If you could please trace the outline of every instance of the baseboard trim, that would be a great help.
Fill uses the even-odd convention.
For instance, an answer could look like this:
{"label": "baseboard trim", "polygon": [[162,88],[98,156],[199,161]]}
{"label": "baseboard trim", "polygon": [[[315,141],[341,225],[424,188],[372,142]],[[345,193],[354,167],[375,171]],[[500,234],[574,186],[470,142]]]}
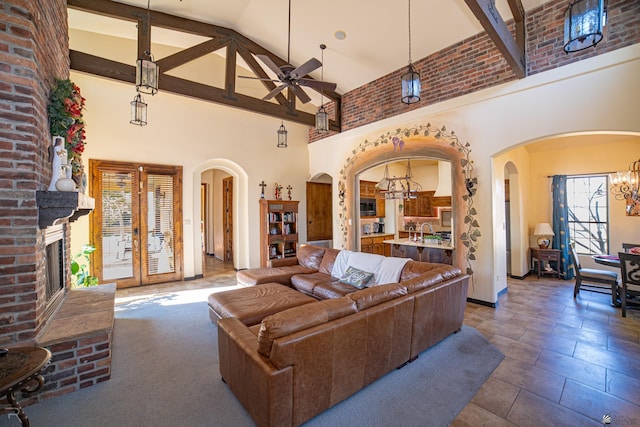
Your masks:
{"label": "baseboard trim", "polygon": [[508,287],[506,287],[498,293],[498,297],[499,297],[507,293],[508,291]]}
{"label": "baseboard trim", "polygon": [[193,276],[187,277],[186,277],[182,280],[186,281],[190,281],[202,278],[204,277],[203,274],[198,274]]}
{"label": "baseboard trim", "polygon": [[467,298],[467,302],[489,307],[493,308],[497,308],[498,307],[498,303],[491,303],[486,301],[474,299],[472,298]]}
{"label": "baseboard trim", "polygon": [[521,276],[510,275],[510,278],[518,280],[523,280],[527,278],[527,277],[531,275],[531,272],[527,272],[525,275]]}

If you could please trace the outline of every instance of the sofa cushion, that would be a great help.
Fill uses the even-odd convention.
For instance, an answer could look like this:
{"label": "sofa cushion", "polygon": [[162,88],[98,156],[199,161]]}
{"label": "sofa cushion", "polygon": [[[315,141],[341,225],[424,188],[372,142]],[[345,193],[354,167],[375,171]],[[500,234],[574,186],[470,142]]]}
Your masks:
{"label": "sofa cushion", "polygon": [[295,275],[291,277],[291,284],[293,288],[301,292],[305,293],[309,295],[313,295],[313,289],[320,283],[326,283],[335,280],[328,274],[317,272],[316,273],[304,274]]}
{"label": "sofa cushion", "polygon": [[446,281],[461,274],[461,270],[458,268],[447,264],[424,262],[414,261],[410,261],[405,264],[400,277],[400,281],[405,281],[429,272],[435,271],[441,274]]}
{"label": "sofa cushion", "polygon": [[312,269],[299,265],[287,266],[275,268],[263,267],[265,268],[256,268],[239,271],[237,274],[237,280],[240,285],[248,286],[272,282],[278,283],[289,286],[291,285],[291,277],[296,274],[306,274],[315,272],[317,269]]}
{"label": "sofa cushion", "polygon": [[338,298],[349,294],[358,291],[358,288],[340,282],[338,279],[332,278],[330,282],[326,282],[318,283],[313,289],[313,296],[317,298],[322,300],[327,299]]}
{"label": "sofa cushion", "polygon": [[408,293],[413,293],[444,281],[443,275],[435,270],[432,271],[405,281],[401,282],[407,289]]}
{"label": "sofa cushion", "polygon": [[361,311],[368,308],[396,298],[409,294],[406,288],[403,284],[397,283],[392,284],[387,284],[359,290],[353,293],[348,295],[356,304],[358,311]]}
{"label": "sofa cushion", "polygon": [[344,275],[340,278],[340,282],[361,289],[365,288],[367,284],[372,279],[374,275],[373,273],[360,270],[354,267],[348,267]]}
{"label": "sofa cushion", "polygon": [[330,301],[319,301],[290,309],[281,312],[264,318],[261,324],[258,335],[258,352],[266,357],[270,356],[273,340],[329,321],[356,312],[355,304],[347,298],[341,298]]}
{"label": "sofa cushion", "polygon": [[319,268],[325,252],[326,248],[321,247],[312,245],[299,245],[297,252],[298,263],[303,266],[317,271]]}
{"label": "sofa cushion", "polygon": [[325,273],[331,275],[334,264],[337,256],[340,250],[331,248],[330,249],[326,249],[321,263],[319,269],[320,273]]}

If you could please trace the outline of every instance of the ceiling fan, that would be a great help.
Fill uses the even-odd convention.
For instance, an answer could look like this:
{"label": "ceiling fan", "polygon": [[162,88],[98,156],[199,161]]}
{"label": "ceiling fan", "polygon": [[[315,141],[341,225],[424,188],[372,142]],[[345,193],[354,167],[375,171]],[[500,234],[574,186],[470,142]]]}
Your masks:
{"label": "ceiling fan", "polygon": [[322,64],[317,58],[312,58],[297,68],[290,64],[291,18],[291,0],[289,0],[288,42],[287,60],[287,64],[279,67],[266,55],[260,54],[256,55],[271,71],[275,73],[278,79],[267,79],[255,77],[243,76],[238,77],[268,81],[279,82],[280,84],[265,96],[262,100],[268,100],[276,96],[286,88],[289,88],[293,93],[303,103],[308,103],[311,99],[301,86],[309,87],[318,91],[333,91],[337,88],[335,83],[326,82],[303,77],[322,66]]}

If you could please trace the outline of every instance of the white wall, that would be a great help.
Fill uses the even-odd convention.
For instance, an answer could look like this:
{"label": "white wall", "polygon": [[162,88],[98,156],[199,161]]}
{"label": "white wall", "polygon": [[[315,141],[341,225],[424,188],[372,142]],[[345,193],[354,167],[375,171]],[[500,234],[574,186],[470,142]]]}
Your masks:
{"label": "white wall", "polygon": [[[474,275],[469,297],[488,302],[497,302],[497,292],[506,286],[504,214],[504,161],[496,168],[492,157],[518,145],[555,136],[584,132],[621,132],[640,133],[640,121],[636,118],[640,107],[640,86],[637,79],[640,74],[640,44],[603,55],[455,99],[432,105],[395,117],[339,134],[309,145],[310,173],[326,172],[334,177],[334,191],[337,195],[337,184],[344,161],[356,146],[365,139],[374,139],[387,130],[429,123],[437,127],[445,126],[471,145],[471,156],[479,182],[474,202],[481,233],[477,254],[478,260],[473,263]],[[339,222],[334,229],[334,245],[339,248],[343,245]],[[338,216],[338,205],[334,204],[334,216]]]}

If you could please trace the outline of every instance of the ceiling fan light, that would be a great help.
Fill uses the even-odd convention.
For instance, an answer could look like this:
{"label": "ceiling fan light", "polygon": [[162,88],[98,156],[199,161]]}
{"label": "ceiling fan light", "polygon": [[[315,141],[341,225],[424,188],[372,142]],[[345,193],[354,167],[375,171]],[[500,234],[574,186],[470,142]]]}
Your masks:
{"label": "ceiling fan light", "polygon": [[316,123],[315,129],[317,133],[323,134],[329,132],[329,121],[328,114],[322,105],[315,115]]}
{"label": "ceiling fan light", "polygon": [[277,132],[278,141],[277,144],[277,148],[287,148],[288,144],[287,143],[287,133],[288,133],[282,121],[282,123]]}
{"label": "ceiling fan light", "polygon": [[406,104],[412,104],[420,101],[421,86],[419,73],[416,72],[410,63],[407,73],[402,76],[402,102]]}
{"label": "ceiling fan light", "polygon": [[130,102],[131,108],[131,118],[130,123],[136,125],[143,126],[147,125],[147,105],[141,95],[138,92],[133,101]]}

